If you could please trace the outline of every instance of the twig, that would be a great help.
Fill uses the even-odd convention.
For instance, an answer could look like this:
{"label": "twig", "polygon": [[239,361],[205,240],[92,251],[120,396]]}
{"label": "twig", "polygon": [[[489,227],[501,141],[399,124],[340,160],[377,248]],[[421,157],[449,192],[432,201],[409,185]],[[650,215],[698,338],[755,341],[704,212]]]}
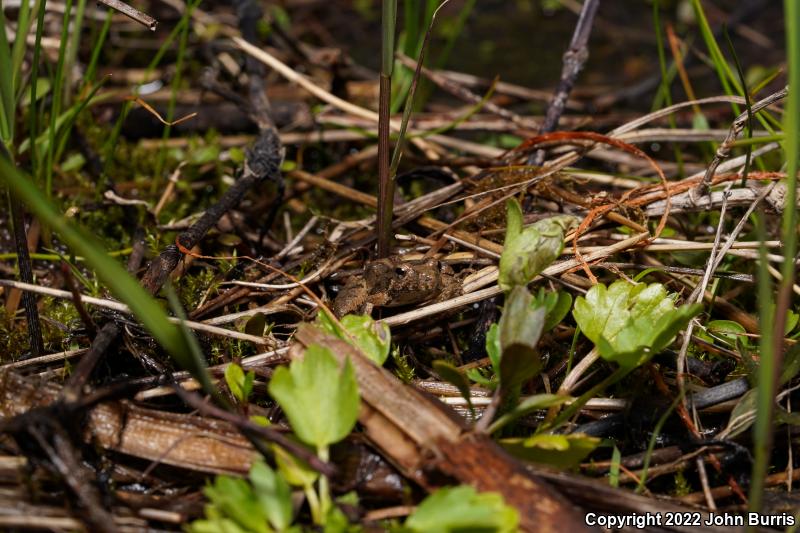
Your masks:
{"label": "twig", "polygon": [[[11,212],[15,244],[17,251],[17,261],[20,278],[24,283],[33,283],[33,275],[31,259],[28,250],[27,233],[25,229],[23,205],[14,198],[10,196]],[[26,292],[21,295],[25,311],[30,344],[31,356],[37,357],[44,353],[44,345],[36,300],[32,293]]]}
{"label": "twig", "polygon": [[703,195],[707,192],[718,166],[723,160],[728,158],[734,142],[747,125],[748,121],[752,115],[780,100],[784,98],[788,95],[788,85],[782,89],[768,96],[753,104],[751,108],[739,115],[734,121],[731,126],[727,137],[719,146],[711,163],[708,167],[706,171],[702,182],[695,191],[695,196]]}
{"label": "twig", "polygon": [[[264,338],[189,320],[183,321],[174,317],[167,317],[170,322],[182,324],[191,329],[211,334],[260,344],[264,344]],[[71,292],[8,280],[0,280],[0,286],[5,286],[17,288],[27,292],[42,294],[58,298],[68,299],[72,300],[73,296]],[[112,300],[108,300],[81,295],[82,302],[88,304],[97,306],[128,314],[132,313],[127,305]]]}
{"label": "twig", "polygon": [[[599,0],[585,0],[582,7],[568,50],[564,53],[561,77],[555,93],[548,107],[545,118],[539,133],[548,133],[555,130],[570,93],[581,70],[589,55],[587,44],[596,12],[599,6]],[[544,150],[538,150],[528,156],[528,164],[540,166],[544,159]]]}
{"label": "twig", "polygon": [[158,23],[156,19],[134,8],[126,3],[119,0],[96,0],[99,2],[127,16],[133,20],[143,25],[152,31],[155,31]]}

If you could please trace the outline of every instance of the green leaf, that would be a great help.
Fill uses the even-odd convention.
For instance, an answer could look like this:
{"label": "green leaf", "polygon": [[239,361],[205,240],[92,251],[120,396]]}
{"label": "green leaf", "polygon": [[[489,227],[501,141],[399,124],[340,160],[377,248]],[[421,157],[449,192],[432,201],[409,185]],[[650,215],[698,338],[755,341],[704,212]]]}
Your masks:
{"label": "green leaf", "polygon": [[358,388],[353,368],[348,358],[341,372],[329,349],[318,345],[311,345],[306,351],[303,360],[293,360],[289,368],[279,367],[275,372],[269,384],[269,393],[280,405],[286,414],[293,430],[300,440],[319,449],[339,441],[348,435],[356,423],[359,407],[359,399]]}
{"label": "green leaf", "polygon": [[219,159],[220,151],[219,146],[215,145],[207,145],[199,148],[191,152],[191,161],[193,164],[202,165]]}
{"label": "green leaf", "polygon": [[[0,138],[7,146],[13,139],[13,132],[16,112],[13,77],[15,75],[12,67],[11,50],[5,30],[0,33]],[[6,21],[2,6],[0,6],[0,28],[6,29]]]}
{"label": "green leaf", "polygon": [[565,233],[577,226],[577,218],[569,215],[561,215],[541,220],[528,227],[523,229],[523,216],[520,204],[514,199],[507,201],[507,226],[504,247],[499,264],[499,285],[503,291],[508,292],[516,285],[526,285],[558,257],[563,249]]}
{"label": "green leaf", "polygon": [[745,346],[749,345],[749,339],[745,336],[746,332],[745,328],[737,322],[726,320],[711,320],[706,325],[706,329],[709,335],[707,340],[713,344],[715,339],[721,340],[730,347],[735,347],[739,339]]}
{"label": "green leaf", "polygon": [[498,324],[494,322],[487,331],[485,342],[485,347],[489,358],[496,373],[499,371],[501,355],[502,355],[502,349],[500,341],[499,328]]}
{"label": "green leaf", "polygon": [[515,456],[525,460],[549,465],[561,469],[569,469],[576,466],[601,443],[602,439],[581,434],[558,435],[544,434],[540,434],[525,438],[504,439],[500,441],[501,445]]}
{"label": "green leaf", "polygon": [[377,322],[368,315],[347,315],[340,319],[344,332],[326,312],[322,310],[318,315],[318,323],[324,331],[332,334],[338,338],[347,342],[359,349],[362,353],[379,366],[383,365],[389,355],[391,343],[391,335],[389,326],[382,322]]}
{"label": "green leaf", "polygon": [[472,368],[466,371],[466,375],[470,380],[488,389],[493,390],[497,387],[497,383],[494,377],[489,378],[482,374],[480,369]]}
{"label": "green leaf", "polygon": [[572,305],[572,296],[568,293],[563,291],[559,292],[550,292],[540,288],[536,295],[533,304],[536,307],[544,307],[546,312],[546,318],[543,330],[550,331],[562,321],[568,313]]}
{"label": "green leaf", "polygon": [[240,527],[233,521],[226,518],[218,517],[211,519],[200,519],[195,521],[188,525],[187,530],[190,533],[249,533],[248,531]]}
{"label": "green leaf", "polygon": [[471,397],[470,383],[466,376],[457,368],[449,362],[442,360],[434,360],[432,365],[437,374],[444,380],[457,387],[462,396],[467,400],[471,411],[473,408]]}
{"label": "green leaf", "polygon": [[293,518],[293,510],[291,496],[291,489],[286,481],[262,461],[257,461],[252,464],[249,476],[259,502],[271,525],[278,531],[284,530],[290,526]]}
{"label": "green leaf", "polygon": [[60,167],[61,171],[65,173],[69,173],[78,170],[84,166],[86,162],[85,157],[79,153],[75,153],[70,156],[64,160]]}
{"label": "green leaf", "polygon": [[346,315],[340,320],[345,329],[352,337],[355,342],[355,346],[361,350],[367,357],[381,367],[388,357],[391,343],[391,338],[389,326],[382,322],[376,322],[370,316],[364,315]]}
{"label": "green leaf", "polygon": [[747,430],[755,422],[757,394],[757,387],[747,391],[740,399],[731,411],[728,424],[726,428],[726,432],[729,438],[733,438]]}
{"label": "green leaf", "polygon": [[214,483],[204,488],[204,493],[209,500],[215,512],[207,513],[213,516],[226,517],[232,521],[245,532],[252,533],[271,533],[272,529],[267,525],[267,518],[250,484],[243,479],[221,475],[216,477]]}
{"label": "green leaf", "polygon": [[478,493],[471,486],[459,486],[439,489],[425,499],[405,522],[405,528],[415,532],[426,533],[450,533],[472,531],[506,533],[517,532],[519,517],[516,509],[505,504],[501,495],[494,493]]}
{"label": "green leaf", "polygon": [[253,371],[249,371],[246,375],[239,364],[231,363],[225,368],[224,376],[229,389],[238,402],[243,404],[246,403],[252,391],[255,375]]}
{"label": "green leaf", "polygon": [[649,285],[643,283],[633,284],[622,280],[613,283],[610,287],[600,284],[593,286],[585,297],[577,297],[572,313],[583,334],[594,342],[603,358],[626,368],[633,368],[642,364],[671,343],[675,336],[702,308],[699,304],[686,305],[676,308],[673,299],[668,295],[663,285],[656,283]]}
{"label": "green leaf", "polygon": [[502,355],[500,359],[500,386],[508,392],[518,389],[520,385],[540,372],[542,363],[536,348],[543,328],[545,317],[545,311],[543,307],[533,307],[533,297],[524,286],[515,286],[509,295],[498,326]]}
{"label": "green leaf", "polygon": [[692,128],[696,130],[701,130],[705,131],[709,129],[709,125],[708,121],[704,115],[700,113],[696,113],[692,119]]}

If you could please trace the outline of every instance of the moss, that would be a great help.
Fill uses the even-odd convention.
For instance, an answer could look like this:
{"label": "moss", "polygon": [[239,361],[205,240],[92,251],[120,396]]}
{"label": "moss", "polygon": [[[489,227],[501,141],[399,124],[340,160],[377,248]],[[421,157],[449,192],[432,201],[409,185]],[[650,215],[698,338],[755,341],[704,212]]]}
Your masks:
{"label": "moss", "polygon": [[7,312],[4,306],[0,306],[0,349],[3,355],[0,361],[4,362],[9,362],[15,360],[25,352],[29,344],[28,337],[27,328],[23,320],[15,320],[14,317]]}
{"label": "moss", "polygon": [[415,377],[415,371],[407,355],[401,355],[398,347],[395,346],[392,351],[391,355],[395,365],[394,373],[399,379],[405,383],[410,383]]}
{"label": "moss", "polygon": [[84,326],[73,303],[68,300],[57,299],[46,297],[40,301],[41,316],[47,319],[41,321],[44,341],[52,350],[59,350],[69,348],[63,344],[68,341],[72,332],[81,328]]}
{"label": "moss", "polygon": [[692,492],[692,488],[690,484],[684,475],[683,471],[680,470],[674,474],[674,484],[673,495],[676,497],[686,496]]}
{"label": "moss", "polygon": [[179,294],[181,303],[185,309],[192,310],[196,308],[210,289],[217,285],[215,271],[209,268],[205,268],[196,273],[190,274],[182,277],[179,288]]}

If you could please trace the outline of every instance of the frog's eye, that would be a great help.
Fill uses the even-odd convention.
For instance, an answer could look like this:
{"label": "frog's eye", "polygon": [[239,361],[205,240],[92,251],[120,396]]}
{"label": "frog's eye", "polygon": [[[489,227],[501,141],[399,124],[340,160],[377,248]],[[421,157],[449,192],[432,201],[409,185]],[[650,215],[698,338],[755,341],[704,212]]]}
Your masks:
{"label": "frog's eye", "polygon": [[401,267],[396,267],[395,270],[395,274],[398,276],[405,276],[407,270]]}

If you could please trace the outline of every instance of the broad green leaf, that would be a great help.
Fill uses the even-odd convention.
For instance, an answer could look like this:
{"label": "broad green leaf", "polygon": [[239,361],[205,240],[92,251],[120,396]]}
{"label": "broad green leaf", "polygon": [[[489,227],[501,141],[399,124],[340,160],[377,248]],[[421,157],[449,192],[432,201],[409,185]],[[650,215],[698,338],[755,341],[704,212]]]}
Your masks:
{"label": "broad green leaf", "polygon": [[221,475],[216,477],[214,483],[204,488],[204,493],[221,517],[226,517],[234,522],[245,531],[251,533],[271,533],[272,529],[268,525],[266,516],[250,484],[244,479]]}
{"label": "broad green leaf", "polygon": [[291,490],[286,481],[262,461],[255,461],[252,466],[249,474],[249,478],[253,486],[257,498],[271,525],[278,531],[284,530],[290,526],[293,518],[293,509],[291,497]]}
{"label": "broad green leaf", "polygon": [[515,456],[529,461],[546,464],[562,469],[568,469],[576,466],[601,443],[602,439],[581,434],[558,435],[544,434],[540,434],[525,438],[518,438],[504,439],[500,441],[501,445]]}
{"label": "broad green leaf", "polygon": [[252,391],[255,375],[253,371],[245,373],[239,364],[231,363],[226,368],[224,374],[227,386],[238,402],[242,403],[246,403]]}
{"label": "broad green leaf", "polygon": [[744,335],[746,331],[744,327],[738,323],[730,320],[711,320],[706,325],[707,335],[702,336],[704,339],[713,344],[715,340],[721,340],[726,343],[731,347],[735,347],[738,340],[742,342],[745,346],[749,345],[749,339]]}
{"label": "broad green leaf", "polygon": [[473,409],[471,397],[470,383],[466,376],[457,368],[448,362],[443,360],[434,360],[432,365],[437,374],[444,380],[457,387],[462,396],[467,400],[470,410]]}
{"label": "broad green leaf", "polygon": [[0,180],[9,186],[16,198],[20,200],[45,224],[52,228],[60,237],[77,255],[81,255],[118,299],[127,304],[135,316],[179,365],[190,372],[194,378],[202,384],[205,391],[211,394],[215,394],[215,389],[205,369],[205,361],[194,356],[194,352],[179,328],[168,320],[166,313],[153,298],[117,261],[109,256],[99,241],[88,232],[70,222],[54,208],[48,199],[36,189],[30,178],[24,175],[4,158],[0,156]]}
{"label": "broad green leaf", "polygon": [[500,386],[508,392],[518,389],[521,384],[539,373],[542,363],[536,348],[544,325],[545,311],[543,307],[533,307],[533,297],[524,286],[515,286],[509,295],[498,326],[502,355],[500,359]]}
{"label": "broad green leaf", "polygon": [[526,398],[510,411],[493,422],[488,431],[489,433],[493,433],[513,421],[533,411],[545,409],[555,406],[562,405],[573,398],[570,396],[544,393],[531,396]]}
{"label": "broad green leaf", "polygon": [[348,359],[341,371],[329,349],[318,345],[311,345],[306,351],[302,360],[293,360],[289,368],[279,367],[275,372],[268,386],[270,395],[278,402],[288,418],[294,432],[300,440],[319,449],[339,441],[348,435],[356,423],[359,407],[359,397],[357,384],[352,366]]}
{"label": "broad green leaf", "polygon": [[583,334],[594,342],[603,358],[617,363],[622,367],[633,368],[641,364],[670,344],[676,335],[702,308],[699,304],[686,305],[676,308],[673,299],[668,295],[663,285],[656,283],[648,285],[643,283],[633,284],[626,281],[618,281],[607,287],[600,283],[591,288],[585,297],[577,297],[572,313]]}
{"label": "broad green leaf", "polygon": [[485,387],[491,390],[497,389],[497,382],[495,376],[487,377],[483,374],[482,374],[480,369],[472,368],[466,371],[466,375],[469,379],[481,386]]}
{"label": "broad green leaf", "polygon": [[318,315],[318,322],[322,329],[349,343],[360,350],[366,356],[381,367],[388,357],[391,344],[391,335],[389,326],[382,322],[377,322],[367,315],[347,315],[340,319],[344,332],[328,315],[323,309]]}
{"label": "broad green leaf", "polygon": [[546,291],[541,287],[535,297],[533,305],[537,307],[544,307],[546,312],[546,318],[543,330],[550,331],[561,322],[568,313],[572,305],[572,296],[568,293],[563,291],[557,292]]}
{"label": "broad green leaf", "polygon": [[382,322],[376,322],[370,316],[364,315],[346,315],[341,320],[342,325],[355,341],[355,345],[371,360],[381,367],[388,357],[391,343],[391,336],[389,326]]}
{"label": "broad green leaf", "polygon": [[521,207],[515,199],[507,201],[507,226],[504,247],[499,264],[499,277],[498,282],[502,290],[509,292],[514,286],[527,284],[558,257],[563,249],[565,233],[577,226],[577,218],[569,215],[561,215],[541,220],[523,229],[523,215]]}
{"label": "broad green leaf", "polygon": [[494,493],[477,493],[473,487],[467,486],[441,488],[425,499],[405,522],[405,528],[418,533],[450,533],[472,531],[506,533],[517,532],[519,517],[515,508],[505,505],[501,495]]}

